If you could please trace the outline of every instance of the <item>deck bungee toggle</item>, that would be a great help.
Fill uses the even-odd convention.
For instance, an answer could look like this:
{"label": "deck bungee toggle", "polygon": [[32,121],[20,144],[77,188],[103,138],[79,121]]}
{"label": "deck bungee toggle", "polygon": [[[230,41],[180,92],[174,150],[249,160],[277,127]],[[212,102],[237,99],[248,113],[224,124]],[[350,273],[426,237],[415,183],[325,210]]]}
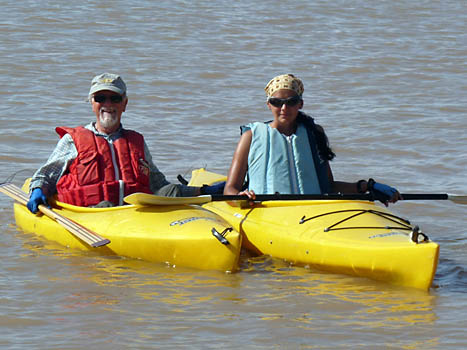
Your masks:
{"label": "deck bungee toggle", "polygon": [[[414,226],[409,236],[410,236],[411,241],[417,244],[422,243],[428,242],[430,241],[427,235],[422,232],[421,231],[419,227],[420,226]],[[420,242],[419,238],[421,235],[422,239]]]}

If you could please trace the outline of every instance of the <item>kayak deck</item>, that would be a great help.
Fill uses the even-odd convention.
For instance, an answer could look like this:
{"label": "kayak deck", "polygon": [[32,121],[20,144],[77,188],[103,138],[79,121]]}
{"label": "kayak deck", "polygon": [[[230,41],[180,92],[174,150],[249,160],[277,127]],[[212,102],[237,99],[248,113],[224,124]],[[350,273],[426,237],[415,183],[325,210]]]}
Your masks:
{"label": "kayak deck", "polygon": [[[241,246],[241,235],[232,229],[231,225],[214,213],[200,207],[187,205],[139,207],[132,205],[107,208],[88,208],[75,206],[59,202],[53,202],[53,208],[55,212],[109,239],[110,243],[102,247],[92,248],[73,235],[55,221],[44,215],[34,215],[23,205],[14,203],[14,212],[17,225],[24,231],[28,233],[35,233],[47,239],[71,248],[96,251],[102,254],[111,255],[116,255],[153,262],[166,263],[171,266],[181,266],[207,270],[236,271],[238,264]],[[223,232],[228,244],[223,243],[213,234]]]}
{"label": "kayak deck", "polygon": [[[398,285],[413,287],[427,290],[431,286],[437,267],[439,251],[439,245],[428,240],[416,244],[411,238],[413,232],[417,233],[416,228],[408,221],[393,214],[387,209],[372,202],[346,200],[268,201],[249,206],[247,202],[211,202],[202,206],[222,217],[243,235],[243,244],[245,248],[258,254],[264,254],[283,259],[293,264],[312,267],[331,272],[365,277]],[[220,175],[200,169],[194,171],[190,185],[197,185],[226,179]]]}

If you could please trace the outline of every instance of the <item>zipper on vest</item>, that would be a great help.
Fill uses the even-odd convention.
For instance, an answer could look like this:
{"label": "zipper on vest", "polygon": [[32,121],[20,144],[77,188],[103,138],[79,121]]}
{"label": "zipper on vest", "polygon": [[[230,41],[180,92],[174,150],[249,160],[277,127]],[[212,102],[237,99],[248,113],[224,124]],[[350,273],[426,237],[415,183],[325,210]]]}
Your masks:
{"label": "zipper on vest", "polygon": [[299,190],[297,178],[298,178],[294,160],[293,147],[292,148],[291,136],[286,136],[287,143],[288,163],[291,176],[291,182],[293,193],[294,194],[299,194],[300,192]]}
{"label": "zipper on vest", "polygon": [[119,182],[119,206],[123,206],[124,190],[124,184],[123,180],[120,179],[119,168],[116,159],[115,151],[113,143],[111,140],[108,140],[109,145],[111,152],[112,163],[113,163],[115,175],[115,180]]}
{"label": "zipper on vest", "polygon": [[124,182],[123,180],[119,180],[119,206],[122,206],[124,203]]}
{"label": "zipper on vest", "polygon": [[115,152],[114,146],[112,141],[108,140],[109,146],[111,151],[111,155],[112,161],[114,168],[115,181],[116,181],[120,180],[118,164],[117,164]]}

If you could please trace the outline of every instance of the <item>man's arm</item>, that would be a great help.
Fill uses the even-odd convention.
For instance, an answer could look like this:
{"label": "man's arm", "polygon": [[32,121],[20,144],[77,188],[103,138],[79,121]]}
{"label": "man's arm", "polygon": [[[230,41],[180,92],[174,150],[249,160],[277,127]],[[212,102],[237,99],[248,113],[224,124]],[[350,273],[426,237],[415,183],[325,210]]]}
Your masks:
{"label": "man's arm", "polygon": [[66,133],[59,141],[46,163],[37,170],[33,176],[30,185],[30,192],[36,188],[40,188],[48,198],[56,193],[56,185],[58,181],[68,168],[71,163],[77,156],[77,151],[71,136]]}
{"label": "man's arm", "polygon": [[198,187],[187,186],[180,184],[172,184],[168,181],[163,173],[159,171],[159,170],[152,160],[152,157],[147,146],[145,141],[144,145],[144,149],[145,159],[149,166],[150,170],[149,180],[150,182],[150,188],[153,193],[158,193],[161,188],[168,185],[175,186],[176,188],[169,191],[163,191],[168,192],[172,195],[187,197],[192,196],[198,196],[200,193],[200,188]]}

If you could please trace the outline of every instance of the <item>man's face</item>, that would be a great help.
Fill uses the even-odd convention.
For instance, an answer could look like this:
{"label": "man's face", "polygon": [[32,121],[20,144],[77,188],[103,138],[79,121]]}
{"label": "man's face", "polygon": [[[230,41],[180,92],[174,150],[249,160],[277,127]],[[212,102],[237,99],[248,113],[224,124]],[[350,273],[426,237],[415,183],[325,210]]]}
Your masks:
{"label": "man's face", "polygon": [[122,113],[125,111],[128,99],[115,92],[108,90],[103,90],[95,93],[91,99],[92,109],[96,115],[97,119],[96,125],[96,129],[101,132],[108,134],[115,132],[119,128]]}

